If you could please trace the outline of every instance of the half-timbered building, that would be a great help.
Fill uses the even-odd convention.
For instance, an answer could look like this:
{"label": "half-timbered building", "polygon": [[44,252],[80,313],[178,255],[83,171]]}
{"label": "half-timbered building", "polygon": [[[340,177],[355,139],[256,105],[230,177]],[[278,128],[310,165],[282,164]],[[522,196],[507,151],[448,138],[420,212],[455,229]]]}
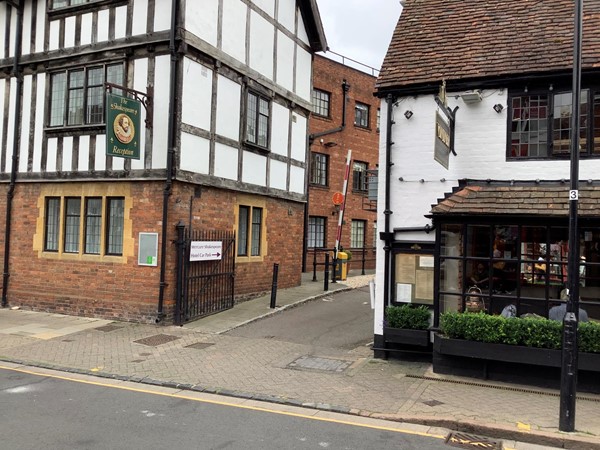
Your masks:
{"label": "half-timbered building", "polygon": [[177,323],[232,306],[234,300],[270,290],[276,263],[280,288],[300,283],[304,208],[307,186],[307,126],[311,105],[311,77],[313,53],[327,48],[315,0],[114,0],[12,0],[0,2],[0,156],[0,218],[5,230],[0,236],[0,251],[3,255],[2,305],[73,314],[147,322],[175,319]]}

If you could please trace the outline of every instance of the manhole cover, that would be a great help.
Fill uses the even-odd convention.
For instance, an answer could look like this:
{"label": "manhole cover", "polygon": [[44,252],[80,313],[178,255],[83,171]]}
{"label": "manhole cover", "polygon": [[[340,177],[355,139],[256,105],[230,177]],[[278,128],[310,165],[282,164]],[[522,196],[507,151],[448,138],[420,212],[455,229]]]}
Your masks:
{"label": "manhole cover", "polygon": [[426,405],[427,405],[432,407],[444,404],[445,403],[435,400],[429,400],[431,401],[426,401],[422,403]]}
{"label": "manhole cover", "polygon": [[303,356],[288,364],[287,368],[298,369],[303,369],[324,371],[333,372],[343,372],[354,362],[350,361],[333,359],[310,356]]}
{"label": "manhole cover", "polygon": [[104,332],[108,332],[116,330],[122,328],[121,326],[114,325],[110,324],[95,328],[96,330]]}
{"label": "manhole cover", "polygon": [[179,337],[169,335],[161,334],[156,335],[152,336],[146,338],[134,341],[136,343],[145,345],[150,346],[156,346],[160,345],[179,339]]}
{"label": "manhole cover", "polygon": [[191,348],[201,350],[211,346],[215,344],[213,343],[205,343],[200,342],[192,344],[191,344],[185,347],[187,348]]}
{"label": "manhole cover", "polygon": [[488,439],[489,438],[469,434],[456,432],[451,432],[446,438],[445,442],[450,446],[471,449],[475,448],[478,449],[485,449],[502,450],[502,442]]}

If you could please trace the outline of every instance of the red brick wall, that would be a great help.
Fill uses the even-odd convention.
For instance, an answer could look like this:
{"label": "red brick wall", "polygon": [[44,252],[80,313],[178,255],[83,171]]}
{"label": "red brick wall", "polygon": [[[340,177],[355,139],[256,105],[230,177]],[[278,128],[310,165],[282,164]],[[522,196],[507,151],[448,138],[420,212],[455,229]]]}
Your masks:
{"label": "red brick wall", "polygon": [[[316,56],[313,69],[313,87],[330,93],[331,118],[325,118],[312,114],[309,123],[310,133],[318,133],[334,129],[342,124],[342,109],[343,99],[342,84],[345,79],[349,86],[346,116],[346,126],[343,131],[316,138],[310,147],[310,151],[329,155],[329,185],[325,187],[309,185],[309,216],[327,217],[326,247],[333,248],[335,243],[338,221],[338,217],[331,199],[335,192],[342,191],[348,149],[352,150],[352,161],[367,162],[369,169],[375,169],[378,162],[379,133],[377,129],[377,112],[380,100],[373,96],[375,81],[375,77],[320,56]],[[375,255],[372,247],[374,240],[376,212],[364,209],[365,195],[352,191],[352,166],[350,172],[341,241],[343,248],[350,248],[351,219],[367,220],[365,244],[368,250],[366,256],[366,268],[375,268]],[[354,125],[354,110],[356,101],[370,105],[369,128],[365,129]],[[361,252],[354,250],[353,261],[350,266],[351,270],[360,269]],[[311,270],[312,254],[307,257],[307,270]],[[332,142],[337,145],[328,147],[324,144]]]}
{"label": "red brick wall", "polygon": [[[160,259],[162,227],[163,182],[124,182],[128,187],[132,201],[130,213],[134,243],[133,254],[123,263],[67,258],[62,259],[42,257],[34,246],[34,237],[39,224],[40,211],[38,205],[44,183],[17,184],[13,205],[8,293],[9,305],[36,310],[128,321],[155,322],[157,315],[160,280]],[[302,250],[303,204],[258,196],[265,205],[267,254],[260,261],[236,264],[235,293],[240,298],[253,296],[271,290],[273,263],[279,263],[278,287],[283,288],[298,285],[300,281],[300,255]],[[169,198],[168,238],[164,298],[165,323],[171,323],[175,301],[176,276],[175,257],[176,224],[181,220],[187,227],[189,223],[191,203],[194,229],[234,230],[236,208],[240,194],[232,191],[202,187],[200,197],[194,197],[194,186],[182,183],[174,183],[172,194]],[[159,258],[157,267],[139,266],[137,262],[139,232],[159,232]],[[4,188],[0,195],[0,220],[4,221],[6,197]],[[4,232],[0,237],[0,252],[4,251]],[[57,191],[60,196],[60,185],[53,185]],[[102,190],[103,183],[94,183]]]}

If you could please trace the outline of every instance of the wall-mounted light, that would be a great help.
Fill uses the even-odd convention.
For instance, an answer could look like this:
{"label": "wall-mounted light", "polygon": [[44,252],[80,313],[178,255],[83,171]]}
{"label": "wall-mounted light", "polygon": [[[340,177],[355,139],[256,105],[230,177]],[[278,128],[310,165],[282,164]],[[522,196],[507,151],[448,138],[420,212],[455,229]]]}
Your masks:
{"label": "wall-mounted light", "polygon": [[474,91],[461,94],[460,95],[460,96],[464,102],[468,104],[481,102],[482,98],[481,92],[480,90],[476,90]]}
{"label": "wall-mounted light", "polygon": [[502,104],[495,104],[493,107],[496,113],[501,113],[503,111],[504,107]]}
{"label": "wall-mounted light", "polygon": [[411,118],[413,116],[413,112],[410,110],[406,110],[404,113],[404,115],[407,120]]}

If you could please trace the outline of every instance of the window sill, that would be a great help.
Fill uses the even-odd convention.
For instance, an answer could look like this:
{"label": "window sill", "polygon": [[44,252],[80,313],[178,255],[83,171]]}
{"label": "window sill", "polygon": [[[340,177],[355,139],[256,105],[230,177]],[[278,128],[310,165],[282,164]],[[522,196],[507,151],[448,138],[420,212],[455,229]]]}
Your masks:
{"label": "window sill", "polygon": [[365,131],[370,132],[373,130],[368,126],[364,126],[354,123],[354,127],[357,129],[358,129]]}
{"label": "window sill", "polygon": [[105,128],[105,124],[96,124],[92,125],[83,125],[55,127],[47,127],[43,130],[48,137],[55,137],[68,136],[88,134],[90,135],[105,134],[106,130]]}
{"label": "window sill", "polygon": [[107,6],[119,6],[128,4],[128,0],[93,0],[86,3],[63,7],[55,9],[48,9],[47,14],[50,19],[55,19],[74,15],[83,12],[97,10]]}
{"label": "window sill", "polygon": [[236,263],[242,263],[240,264],[249,263],[254,263],[263,262],[264,260],[264,255],[259,255],[261,256],[236,256]]}
{"label": "window sill", "polygon": [[267,147],[263,147],[259,145],[252,143],[248,141],[244,141],[244,149],[250,151],[261,154],[268,154],[272,151]]}

